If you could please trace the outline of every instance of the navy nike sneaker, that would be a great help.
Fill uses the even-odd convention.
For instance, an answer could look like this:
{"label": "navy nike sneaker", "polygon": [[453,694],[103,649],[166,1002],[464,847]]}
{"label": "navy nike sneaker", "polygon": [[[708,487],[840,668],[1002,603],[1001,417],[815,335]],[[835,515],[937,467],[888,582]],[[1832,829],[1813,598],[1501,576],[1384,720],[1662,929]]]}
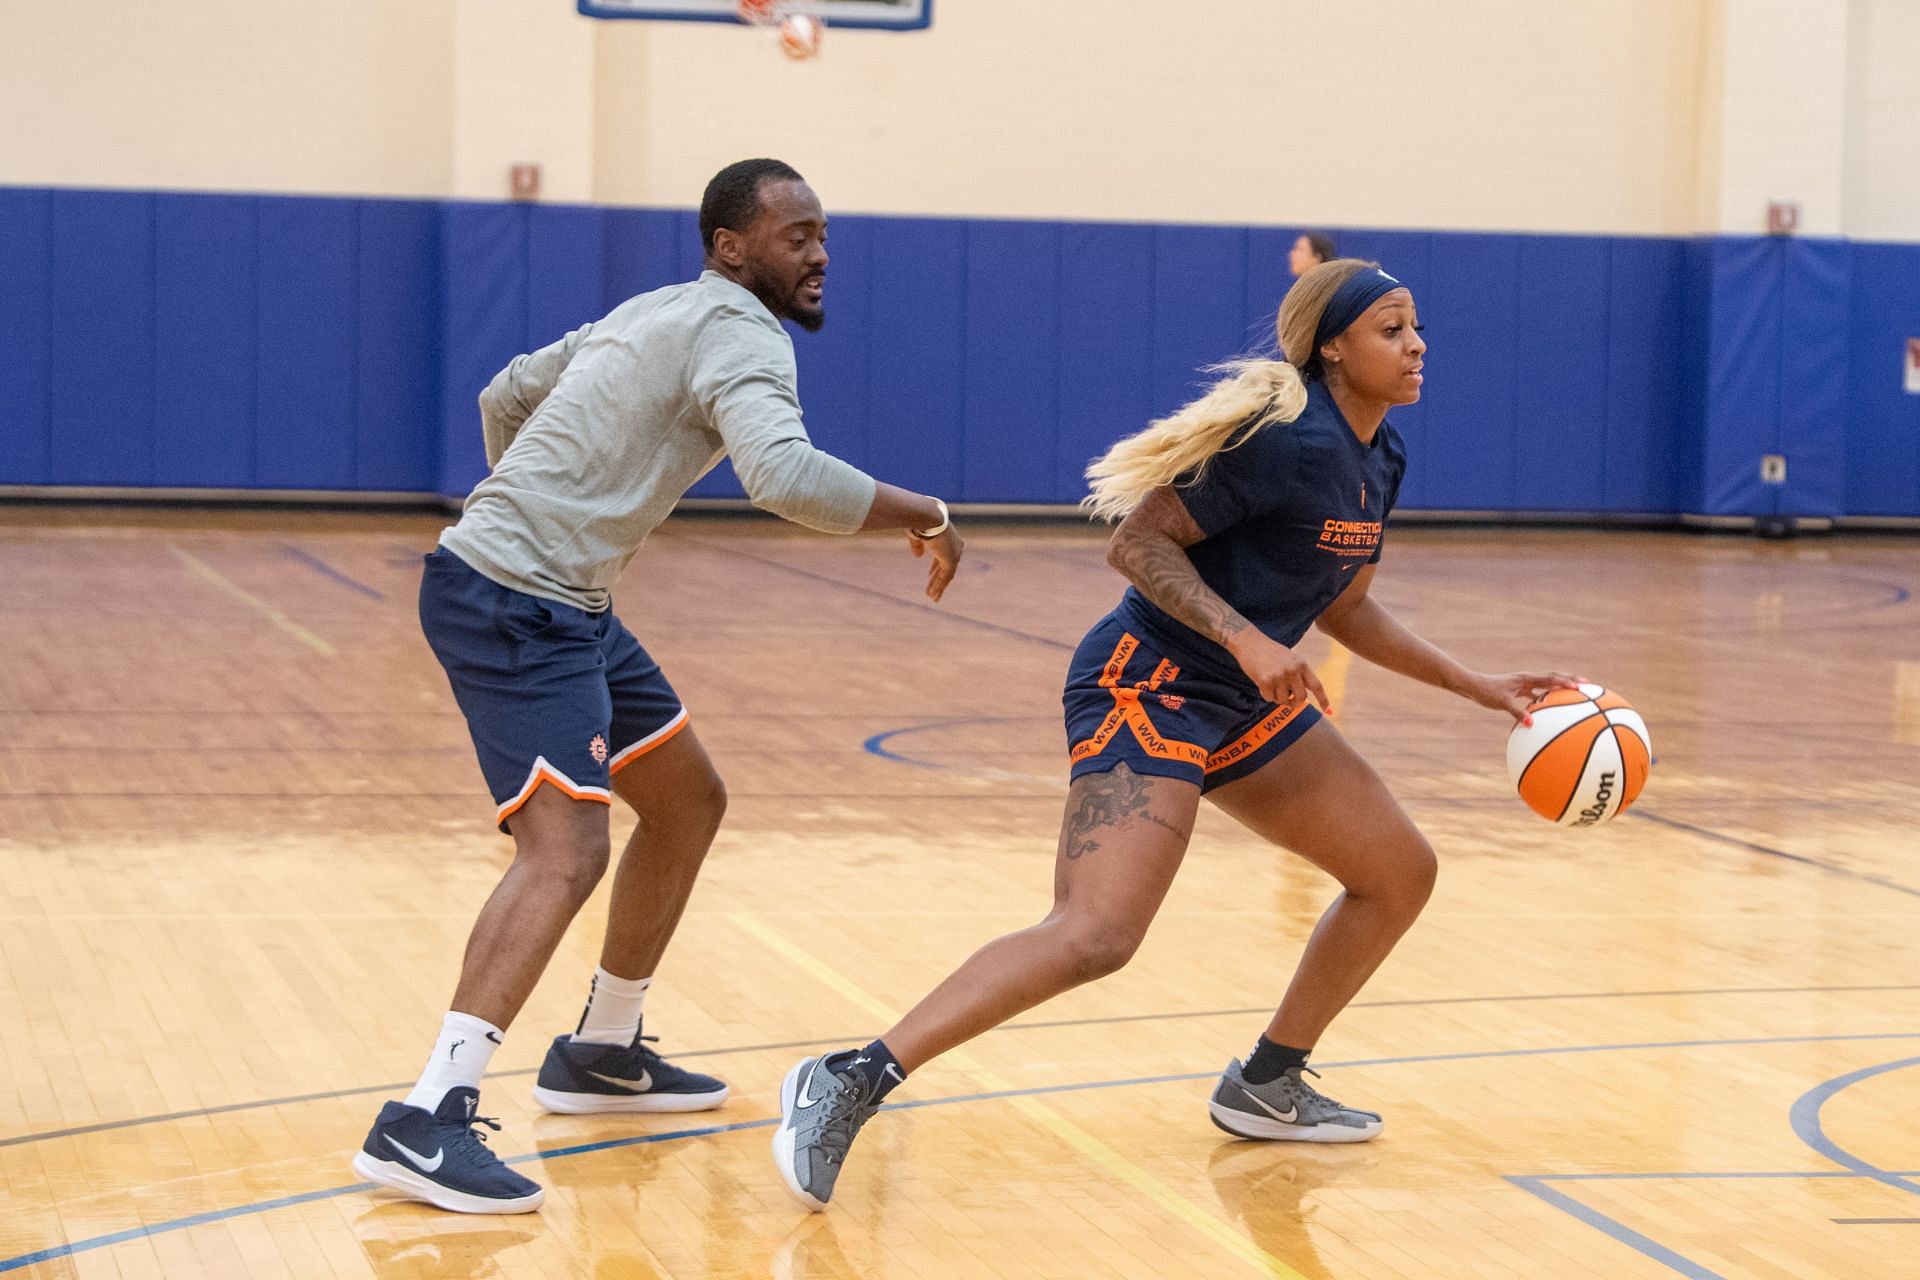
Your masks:
{"label": "navy nike sneaker", "polygon": [[509,1169],[489,1147],[475,1126],[484,1125],[498,1132],[500,1125],[492,1119],[477,1116],[478,1090],[467,1086],[449,1090],[434,1113],[395,1101],[386,1101],[351,1166],[362,1177],[414,1199],[454,1212],[505,1214],[530,1212],[541,1205],[545,1193],[539,1185]]}
{"label": "navy nike sneaker", "polygon": [[628,1046],[573,1041],[566,1034],[556,1037],[541,1068],[532,1096],[547,1111],[570,1114],[617,1112],[686,1112],[718,1108],[728,1099],[730,1089],[723,1081],[676,1067],[646,1045],[657,1037],[639,1036]]}

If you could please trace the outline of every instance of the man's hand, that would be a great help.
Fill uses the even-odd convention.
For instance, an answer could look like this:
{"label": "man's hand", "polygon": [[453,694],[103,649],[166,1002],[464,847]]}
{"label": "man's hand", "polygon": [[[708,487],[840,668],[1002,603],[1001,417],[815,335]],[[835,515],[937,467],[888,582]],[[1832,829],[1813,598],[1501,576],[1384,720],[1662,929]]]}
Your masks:
{"label": "man's hand", "polygon": [[909,531],[907,537],[913,553],[918,558],[931,552],[932,559],[926,593],[930,600],[938,603],[954,576],[963,553],[963,544],[954,526],[950,522],[944,531],[930,539],[922,539]]}

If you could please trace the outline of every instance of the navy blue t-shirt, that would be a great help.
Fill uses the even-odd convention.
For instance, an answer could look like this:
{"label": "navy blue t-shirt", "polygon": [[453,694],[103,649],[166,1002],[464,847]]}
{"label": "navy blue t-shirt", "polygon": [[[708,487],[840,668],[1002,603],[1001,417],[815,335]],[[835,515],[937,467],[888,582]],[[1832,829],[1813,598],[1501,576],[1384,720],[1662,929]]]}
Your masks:
{"label": "navy blue t-shirt", "polygon": [[[1405,451],[1398,431],[1384,421],[1370,444],[1363,444],[1346,421],[1323,383],[1309,382],[1307,407],[1294,423],[1273,423],[1213,457],[1197,483],[1176,482],[1176,492],[1205,537],[1186,551],[1207,585],[1263,632],[1284,645],[1296,645],[1316,619],[1343,591],[1361,565],[1379,561],[1386,517],[1396,501],[1405,468]],[[1131,586],[1115,614],[1130,628],[1139,627],[1236,676],[1239,666],[1224,648],[1173,618]]]}

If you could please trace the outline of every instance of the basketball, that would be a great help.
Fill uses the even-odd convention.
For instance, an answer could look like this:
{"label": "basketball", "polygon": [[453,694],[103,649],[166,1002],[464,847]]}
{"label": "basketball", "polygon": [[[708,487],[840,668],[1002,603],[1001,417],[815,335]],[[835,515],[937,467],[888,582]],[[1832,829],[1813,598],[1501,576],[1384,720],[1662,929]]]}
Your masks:
{"label": "basketball", "polygon": [[1528,708],[1532,724],[1516,724],[1509,737],[1507,759],[1509,774],[1523,801],[1538,815],[1563,827],[1589,828],[1609,822],[1632,804],[1643,789],[1652,764],[1650,737],[1644,720],[1624,698],[1595,684],[1583,684],[1576,690],[1559,688]]}
{"label": "basketball", "polygon": [[825,28],[820,19],[809,14],[791,14],[782,21],[779,33],[781,48],[792,59],[807,59],[819,53],[823,42]]}

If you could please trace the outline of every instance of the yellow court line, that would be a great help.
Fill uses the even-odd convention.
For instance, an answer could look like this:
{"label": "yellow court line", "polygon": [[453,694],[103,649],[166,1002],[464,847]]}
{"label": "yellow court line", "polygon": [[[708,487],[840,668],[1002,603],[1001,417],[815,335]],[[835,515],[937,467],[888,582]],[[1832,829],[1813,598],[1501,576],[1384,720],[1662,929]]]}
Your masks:
{"label": "yellow court line", "polygon": [[265,617],[276,627],[299,640],[321,656],[330,658],[336,656],[336,648],[316,634],[294,622],[273,605],[243,588],[179,546],[170,544],[170,548],[194,574],[244,603]]}
{"label": "yellow court line", "polygon": [[[1100,1166],[1262,1274],[1286,1280],[1307,1280],[1303,1275],[1045,1103],[1031,1096],[1007,1098],[1015,1107]],[[898,1020],[898,1013],[833,967],[748,912],[728,912],[727,919],[799,968],[838,992],[886,1026]],[[1009,1091],[1017,1087],[987,1068],[962,1048],[947,1053],[946,1060],[974,1075],[988,1092]]]}
{"label": "yellow court line", "polygon": [[1336,720],[1346,705],[1347,679],[1353,656],[1351,651],[1336,641],[1329,639],[1329,653],[1319,667],[1318,674],[1331,706]]}

